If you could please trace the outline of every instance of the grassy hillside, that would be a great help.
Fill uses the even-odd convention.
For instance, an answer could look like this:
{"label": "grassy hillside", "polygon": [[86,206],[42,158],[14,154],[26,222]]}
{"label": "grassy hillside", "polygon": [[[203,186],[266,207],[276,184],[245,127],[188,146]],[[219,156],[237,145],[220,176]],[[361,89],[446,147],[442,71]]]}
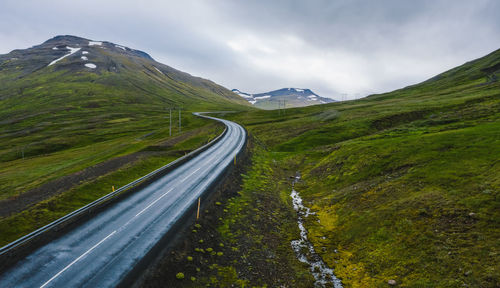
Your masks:
{"label": "grassy hillside", "polygon": [[[77,83],[71,82],[71,75],[65,76],[63,82],[48,79],[32,91],[23,91],[29,95],[11,97],[0,101],[0,112],[2,141],[0,143],[0,170],[5,180],[0,186],[0,198],[16,195],[36,186],[49,179],[93,165],[109,158],[137,151],[148,145],[148,139],[159,139],[168,135],[169,115],[168,107],[174,108],[173,117],[174,132],[178,134],[178,111],[176,106],[160,101],[169,101],[168,90],[164,88],[166,95],[156,101],[153,93],[140,92],[117,79],[112,86],[99,84],[100,81],[112,81],[104,75],[87,75],[96,81],[76,79]],[[197,101],[196,105],[183,104],[182,123],[185,131],[209,123],[191,115],[191,111],[200,111],[216,109],[214,105]],[[22,171],[21,179],[22,183],[9,177]],[[145,82],[142,87],[161,89]],[[239,108],[228,104],[224,109]],[[117,78],[114,74],[110,78]]]}
{"label": "grassy hillside", "polygon": [[[158,139],[165,136],[165,130],[169,122],[167,108],[183,109],[183,129],[190,129],[209,123],[191,116],[189,112],[219,109],[230,110],[249,109],[249,104],[233,93],[207,80],[191,76],[155,61],[145,53],[105,42],[99,45],[89,45],[89,40],[72,36],[58,36],[38,46],[24,50],[16,50],[0,57],[0,161],[0,169],[3,180],[0,186],[0,199],[17,195],[44,182],[95,164],[107,159],[139,150],[148,145],[148,141],[138,141],[147,138]],[[51,61],[69,52],[64,47],[80,47],[78,52],[65,58],[53,65],[47,66]],[[83,66],[89,61],[97,65],[97,69],[90,69]],[[174,111],[174,126],[178,123],[178,111]]]}
{"label": "grassy hillside", "polygon": [[[500,147],[500,83],[496,80],[499,73],[500,49],[491,54],[439,75],[423,83],[385,94],[375,95],[360,100],[287,110],[285,117],[274,111],[257,111],[225,116],[245,125],[257,145],[267,150],[255,152],[254,163],[261,163],[263,157],[274,167],[261,172],[257,179],[244,179],[243,200],[267,192],[281,208],[292,209],[288,191],[280,187],[269,187],[276,175],[283,175],[282,182],[299,170],[303,177],[295,188],[315,214],[308,217],[305,224],[316,250],[347,287],[386,287],[392,278],[401,287],[498,287],[500,283]],[[279,228],[280,223],[289,223],[285,213],[264,218],[269,220],[251,233],[241,230],[242,219],[256,216],[247,206],[267,210],[260,200],[244,204],[233,200],[224,207],[229,211],[219,228],[221,241],[231,241],[236,234],[242,239],[252,239],[255,247],[259,247],[259,235],[273,236],[268,231],[281,231],[286,235],[270,237],[276,241],[287,241],[298,238],[298,230]],[[235,268],[242,281],[250,279],[246,271],[230,261],[220,261],[219,266]],[[249,281],[260,285],[278,280]],[[216,277],[205,281],[212,284],[222,280]],[[245,257],[246,253],[233,253],[234,258]],[[247,192],[249,185],[257,188]]]}
{"label": "grassy hillside", "polygon": [[[135,177],[141,176],[203,144],[222,131],[222,127],[192,115],[192,111],[227,110],[245,110],[252,109],[247,102],[228,90],[210,81],[179,71],[155,61],[146,53],[106,42],[90,45],[90,40],[71,36],[58,36],[40,45],[24,50],[15,50],[0,57],[0,227],[0,245],[41,225],[110,191],[111,185],[120,186]],[[78,192],[79,201],[67,200],[72,203],[63,209],[51,208],[42,213],[33,206],[42,201],[50,201],[64,193],[118,171],[135,168],[135,172],[112,181],[106,187],[92,186]],[[13,217],[30,207],[34,210],[23,216],[33,224],[19,223],[13,228]],[[70,53],[67,47],[81,49],[52,65],[52,61]],[[172,108],[172,136],[169,136],[169,108]],[[179,130],[179,108],[181,108],[182,131]],[[89,68],[84,65],[90,63],[95,64],[97,68]]]}
{"label": "grassy hillside", "polygon": [[[200,127],[188,130],[171,137],[166,137],[168,130],[163,129],[162,134],[143,139],[125,137],[110,141],[104,145],[93,147],[101,154],[91,154],[92,147],[83,149],[78,148],[48,156],[43,159],[30,159],[20,160],[13,164],[6,174],[19,182],[11,182],[6,184],[22,186],[30,183],[31,177],[36,177],[35,171],[53,170],[52,175],[65,172],[64,176],[51,178],[42,184],[21,194],[4,198],[0,212],[4,214],[0,221],[0,245],[4,245],[89,203],[111,192],[113,187],[118,188],[184,155],[206,143],[220,134],[223,130],[223,125],[199,123]],[[108,155],[105,150],[114,145],[120,145],[121,149],[108,160],[104,160]],[[34,173],[26,175],[27,181],[23,177],[23,168]],[[88,161],[96,164],[84,169]],[[86,155],[90,152],[91,156]]]}

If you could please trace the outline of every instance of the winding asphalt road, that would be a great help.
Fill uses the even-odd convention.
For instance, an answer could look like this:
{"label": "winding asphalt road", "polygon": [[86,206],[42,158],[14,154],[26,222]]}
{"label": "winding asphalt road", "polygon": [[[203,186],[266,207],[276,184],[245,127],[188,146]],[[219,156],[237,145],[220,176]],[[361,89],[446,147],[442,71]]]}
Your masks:
{"label": "winding asphalt road", "polygon": [[243,147],[246,137],[244,129],[235,122],[204,116],[224,123],[228,130],[224,137],[210,148],[154,182],[129,196],[107,207],[91,219],[74,228],[64,235],[39,248],[0,275],[0,287],[115,287],[173,226],[176,222],[216,179],[233,160],[235,156]]}

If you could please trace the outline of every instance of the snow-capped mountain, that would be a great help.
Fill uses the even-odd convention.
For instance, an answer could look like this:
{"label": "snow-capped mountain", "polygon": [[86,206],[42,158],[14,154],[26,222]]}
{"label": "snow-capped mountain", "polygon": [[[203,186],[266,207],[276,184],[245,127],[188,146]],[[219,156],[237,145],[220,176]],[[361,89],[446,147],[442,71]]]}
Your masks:
{"label": "snow-capped mountain", "polygon": [[254,94],[250,94],[233,88],[232,91],[245,99],[250,103],[255,106],[262,109],[274,109],[283,108],[284,104],[286,108],[295,107],[299,107],[336,102],[333,99],[322,97],[318,95],[309,89],[293,88],[284,88],[264,93]]}
{"label": "snow-capped mountain", "polygon": [[[158,62],[145,52],[106,41],[97,41],[70,35],[60,35],[27,49],[16,49],[7,54],[0,54],[0,100],[12,97],[28,101],[28,94],[38,101],[43,100],[45,105],[50,101],[65,99],[65,104],[71,103],[76,107],[85,107],[87,102],[96,103],[100,106],[105,102],[116,107],[117,102],[132,104],[146,103],[162,105],[190,107],[210,105],[214,107],[237,105],[250,106],[247,102],[225,88],[209,80],[194,76]],[[85,104],[78,102],[73,103],[61,95],[68,95]],[[43,99],[37,89],[44,90]],[[118,97],[112,101],[112,97]]]}

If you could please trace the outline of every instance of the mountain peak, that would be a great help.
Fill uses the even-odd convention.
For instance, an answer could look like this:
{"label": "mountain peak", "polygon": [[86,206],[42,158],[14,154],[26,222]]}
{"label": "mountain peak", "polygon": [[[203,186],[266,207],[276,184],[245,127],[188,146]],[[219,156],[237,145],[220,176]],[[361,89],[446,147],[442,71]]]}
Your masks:
{"label": "mountain peak", "polygon": [[295,88],[289,87],[291,88],[283,88],[275,91],[284,91],[287,93],[300,93],[308,95],[314,95],[319,96],[312,91],[312,90],[305,88]]}
{"label": "mountain peak", "polygon": [[150,55],[142,51],[129,48],[122,45],[117,44],[107,41],[98,41],[76,36],[72,35],[58,35],[33,48],[46,48],[48,47],[56,50],[60,48],[64,48],[65,46],[85,48],[86,47],[97,47],[105,49],[109,49],[124,53],[126,52],[131,54],[134,56],[145,58],[150,60],[154,60]]}
{"label": "mountain peak", "polygon": [[54,37],[45,41],[42,45],[45,44],[55,43],[62,42],[83,43],[87,41],[88,43],[89,39],[84,38],[76,36],[70,35],[58,35]]}
{"label": "mountain peak", "polygon": [[245,99],[254,106],[264,109],[277,109],[281,107],[283,101],[285,101],[287,108],[294,107],[301,107],[313,105],[324,104],[334,102],[333,99],[322,97],[318,95],[311,90],[306,88],[283,88],[264,93],[250,94],[233,88],[232,91]]}
{"label": "mountain peak", "polygon": [[[226,89],[208,80],[193,76],[158,62],[151,58],[147,53],[107,41],[97,41],[71,35],[58,35],[40,44],[27,49],[20,49],[14,50],[7,54],[0,54],[0,73],[3,78],[1,84],[10,83],[15,86],[38,82],[47,85],[44,81],[50,78],[52,83],[57,83],[61,79],[69,79],[83,82],[88,81],[90,74],[95,74],[90,77],[110,86],[114,89],[120,89],[116,83],[127,83],[135,87],[144,93],[151,85],[163,88],[161,90],[175,82],[180,82],[190,87],[188,95],[197,89],[202,89],[211,96],[206,97],[214,102],[225,103],[226,101],[242,105],[249,104]],[[0,93],[0,99],[17,95],[10,90],[4,94]],[[143,83],[140,88],[135,86],[137,82]],[[178,98],[180,104],[183,100],[187,104],[188,100]],[[0,92],[4,91],[6,87],[0,86]],[[192,97],[197,100],[197,95]]]}

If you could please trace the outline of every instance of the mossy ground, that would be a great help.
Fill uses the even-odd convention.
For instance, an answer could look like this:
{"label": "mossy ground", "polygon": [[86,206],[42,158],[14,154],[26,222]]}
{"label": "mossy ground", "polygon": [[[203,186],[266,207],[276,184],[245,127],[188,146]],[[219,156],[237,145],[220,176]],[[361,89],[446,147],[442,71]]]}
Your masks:
{"label": "mossy ground", "polygon": [[[260,286],[311,287],[313,281],[307,268],[298,263],[290,246],[290,239],[297,239],[296,216],[291,205],[289,177],[300,171],[303,177],[295,187],[315,215],[309,216],[305,224],[315,249],[341,280],[345,287],[388,287],[388,280],[394,280],[399,287],[500,287],[500,281],[500,120],[500,83],[489,81],[491,69],[500,62],[500,50],[487,56],[446,72],[426,82],[389,93],[371,96],[360,100],[287,110],[285,115],[272,110],[220,115],[245,125],[255,144],[252,168],[243,175],[243,185],[236,197],[230,196],[217,207],[224,212],[219,220],[213,218],[201,237],[196,231],[190,241],[194,246],[178,247],[170,266],[165,266],[162,275],[167,278],[184,269],[197,278],[196,282],[183,281],[171,282],[176,286],[198,287],[208,285],[220,287],[243,287]],[[224,257],[218,258],[205,251],[214,245],[222,241]],[[195,267],[184,259],[187,254],[197,258]],[[209,234],[211,241],[208,245],[197,241]]]}
{"label": "mossy ground", "polygon": [[[191,235],[184,247],[173,252],[169,268],[155,283],[174,283],[178,286],[276,286],[311,287],[312,279],[306,268],[297,261],[290,247],[290,240],[298,238],[295,215],[291,207],[289,177],[299,170],[304,178],[296,187],[307,204],[317,215],[308,219],[309,238],[323,258],[347,287],[384,287],[393,278],[400,287],[500,287],[500,161],[500,83],[493,81],[500,58],[500,50],[487,56],[451,70],[421,84],[355,101],[287,110],[285,115],[272,111],[254,111],[224,116],[245,125],[256,144],[252,158],[253,166],[243,177],[243,187],[213,206],[206,223],[192,227]],[[150,99],[126,92],[134,83],[122,83],[124,96],[116,100],[118,113],[103,113],[102,96],[117,97],[116,91],[107,91],[102,81],[114,81],[104,77],[89,88],[79,87],[90,97],[81,104],[66,105],[62,96],[59,109],[46,109],[46,114],[31,114],[23,118],[13,117],[17,111],[3,110],[2,119],[15,119],[1,131],[10,138],[0,148],[2,182],[2,198],[18,194],[15,187],[29,188],[42,181],[84,168],[82,163],[90,164],[145,148],[152,143],[138,142],[134,139],[148,139],[151,131],[164,136],[164,109],[149,105],[163,89],[148,91]],[[28,229],[35,218],[45,219],[45,212],[57,216],[49,204],[41,203],[36,213],[12,223],[18,229]],[[43,86],[32,85],[20,93],[45,96]],[[23,163],[18,148],[34,143]],[[74,121],[51,121],[59,116],[70,117]],[[73,95],[61,84],[61,95]],[[90,131],[84,138],[73,131]],[[26,179],[15,173],[25,168]],[[110,186],[115,180],[103,181],[103,187]],[[55,137],[62,131],[72,131],[63,137]],[[2,101],[1,109],[9,106],[8,99]],[[180,271],[186,276],[181,280],[175,276]],[[156,159],[144,165],[150,169]],[[29,98],[41,105],[44,100]]]}
{"label": "mossy ground", "polygon": [[361,100],[288,110],[285,117],[272,110],[244,113],[228,117],[245,125],[252,135],[271,151],[282,154],[276,165],[280,167],[296,167],[303,175],[302,181],[296,187],[316,215],[308,218],[309,237],[321,255],[347,287],[385,287],[389,279],[393,279],[402,287],[498,287],[500,283],[500,162],[500,83],[489,81],[484,69],[500,60],[500,50],[484,58],[468,63],[421,84],[385,94],[371,96]]}
{"label": "mossy ground", "polygon": [[[276,160],[279,156],[255,147],[252,151],[251,163],[233,173],[226,181],[232,184],[217,192],[215,200],[202,210],[201,219],[186,230],[182,240],[160,262],[146,277],[140,287],[224,287],[312,287],[314,281],[306,266],[297,260],[291,250],[290,241],[300,238],[294,211],[290,210],[291,200],[289,196],[291,185],[290,175],[294,169],[284,169],[278,166]],[[180,280],[174,276],[181,271],[187,278]]]}

